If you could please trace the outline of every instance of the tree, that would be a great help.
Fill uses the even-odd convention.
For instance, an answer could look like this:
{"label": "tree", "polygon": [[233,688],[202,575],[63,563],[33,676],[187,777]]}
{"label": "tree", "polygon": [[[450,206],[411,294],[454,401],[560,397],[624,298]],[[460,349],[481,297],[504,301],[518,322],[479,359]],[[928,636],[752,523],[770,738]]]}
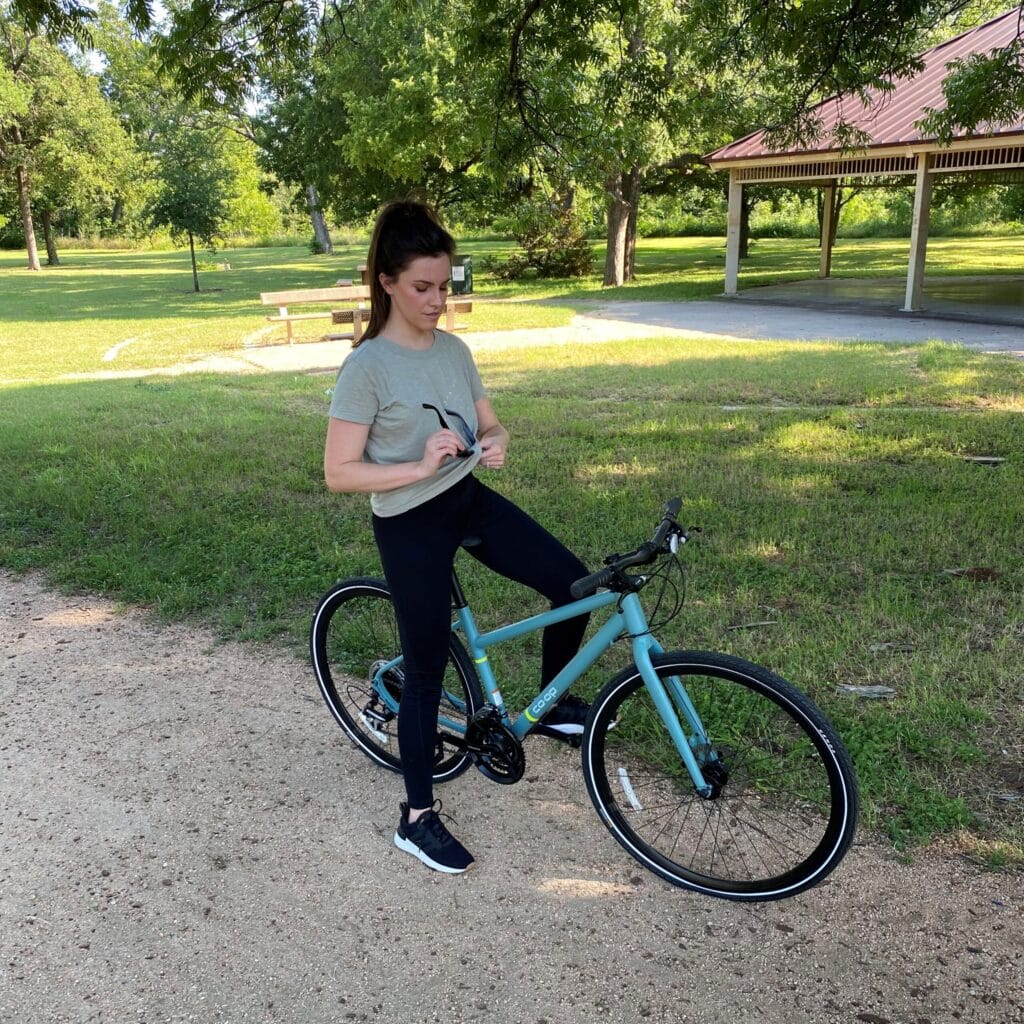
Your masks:
{"label": "tree", "polygon": [[54,217],[64,210],[97,202],[102,194],[110,192],[132,158],[132,147],[100,93],[95,78],[82,70],[44,35],[32,35],[10,20],[0,21],[0,165],[15,181],[30,269],[41,269],[36,246],[33,206],[41,213],[50,264],[59,262],[52,229]]}
{"label": "tree", "polygon": [[943,109],[928,111],[921,122],[921,128],[926,134],[948,143],[956,134],[973,131],[979,124],[1014,125],[1019,123],[1024,106],[1024,41],[1019,35],[1006,46],[986,56],[977,55],[954,62],[950,75],[942,85],[946,104]]}
{"label": "tree", "polygon": [[314,235],[314,247],[319,254],[331,255],[333,247],[322,205],[321,194],[332,173],[338,170],[329,160],[333,147],[329,139],[343,127],[343,116],[330,117],[329,107],[317,93],[307,88],[300,82],[296,88],[284,89],[264,113],[253,119],[253,136],[259,151],[258,159],[262,167],[275,176],[277,180],[295,190],[293,205],[303,203],[307,206]]}
{"label": "tree", "polygon": [[168,226],[175,241],[189,244],[194,290],[200,292],[195,246],[196,239],[212,250],[221,236],[229,215],[231,170],[223,150],[223,141],[214,133],[197,131],[187,127],[168,134],[159,162],[159,190],[151,208],[151,216],[154,226]]}
{"label": "tree", "polygon": [[[224,231],[237,234],[269,234],[280,229],[281,215],[264,190],[264,180],[256,161],[256,149],[248,119],[221,108],[205,109],[185,99],[173,79],[162,70],[155,48],[148,38],[138,39],[113,5],[105,3],[99,8],[97,25],[93,32],[96,51],[103,61],[101,80],[104,93],[119,113],[124,126],[147,159],[154,188],[160,167],[166,165],[165,154],[180,148],[184,137],[190,132],[207,139],[215,139],[215,150],[229,173],[230,187]],[[139,200],[139,193],[123,198]]]}
{"label": "tree", "polygon": [[[92,7],[75,0],[9,0],[9,6],[12,17],[25,27],[27,32],[34,35],[44,31],[52,38],[59,41],[72,40],[84,46],[91,42],[90,31],[96,20],[96,12]],[[126,11],[129,19],[135,28],[141,31],[149,28],[152,22],[152,6],[150,0],[127,0]]]}
{"label": "tree", "polygon": [[[519,121],[536,157],[547,165],[561,167],[561,176],[602,191],[605,202],[606,248],[604,284],[617,285],[633,278],[637,215],[645,180],[670,167],[680,169],[700,163],[700,154],[721,141],[721,131],[732,122],[730,72],[702,67],[695,55],[702,43],[703,27],[688,20],[685,7],[663,0],[628,0],[580,5],[568,0],[529,4],[524,10],[514,3],[501,3],[490,19],[509,40],[509,58],[503,91],[507,108]],[[480,0],[476,15],[484,17]]]}
{"label": "tree", "polygon": [[4,60],[0,65],[0,163],[11,175],[15,182],[17,199],[28,253],[28,266],[31,271],[41,269],[37,251],[31,205],[27,167],[28,149],[25,144],[23,128],[32,108],[32,91],[24,68],[28,55],[28,48],[15,27],[0,23],[4,36]]}

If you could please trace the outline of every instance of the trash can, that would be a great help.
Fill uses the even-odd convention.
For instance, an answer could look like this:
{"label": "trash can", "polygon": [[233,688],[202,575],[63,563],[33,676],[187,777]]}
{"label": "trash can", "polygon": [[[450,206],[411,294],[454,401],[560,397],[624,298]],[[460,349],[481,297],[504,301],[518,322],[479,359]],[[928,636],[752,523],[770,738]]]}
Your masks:
{"label": "trash can", "polygon": [[451,291],[453,295],[470,295],[473,291],[472,256],[462,256],[455,259],[452,264],[451,275]]}

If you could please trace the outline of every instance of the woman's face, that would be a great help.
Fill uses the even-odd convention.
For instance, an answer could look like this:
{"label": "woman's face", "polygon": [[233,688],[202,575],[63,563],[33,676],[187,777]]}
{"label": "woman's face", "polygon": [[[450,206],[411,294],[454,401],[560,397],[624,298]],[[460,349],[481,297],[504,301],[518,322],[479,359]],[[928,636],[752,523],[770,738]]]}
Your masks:
{"label": "woman's face", "polygon": [[394,279],[381,273],[380,279],[383,288],[391,297],[393,315],[397,313],[412,327],[418,330],[433,330],[446,304],[451,269],[449,256],[443,254],[435,256],[422,256],[414,258]]}

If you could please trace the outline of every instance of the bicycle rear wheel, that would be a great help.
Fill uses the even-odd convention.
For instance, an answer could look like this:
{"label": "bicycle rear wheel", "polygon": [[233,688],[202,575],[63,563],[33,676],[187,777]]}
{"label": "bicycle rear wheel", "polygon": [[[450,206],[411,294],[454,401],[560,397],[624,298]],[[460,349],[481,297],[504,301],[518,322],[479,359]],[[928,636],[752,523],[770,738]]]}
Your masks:
{"label": "bicycle rear wheel", "polygon": [[[673,884],[713,896],[742,901],[767,901],[789,897],[818,884],[837,866],[852,842],[859,809],[854,767],[834,730],[814,704],[786,681],[763,668],[727,655],[687,651],[652,656],[655,670],[672,699],[695,756],[714,792],[707,798],[698,793],[635,664],[609,682],[591,707],[582,749],[584,775],[592,801],[615,839],[639,862]],[[687,715],[684,692],[693,707]]]}
{"label": "bicycle rear wheel", "polygon": [[[336,721],[361,750],[377,764],[399,773],[402,767],[397,731],[397,713],[401,697],[403,678],[400,664],[383,669],[401,657],[401,647],[395,613],[386,581],[369,578],[353,578],[338,583],[323,596],[314,615],[310,637],[312,663],[322,695]],[[473,664],[457,636],[451,634],[439,716],[438,749],[433,778],[436,783],[450,780],[465,771],[472,763],[470,756],[445,740],[444,735],[464,736],[467,719],[480,707],[480,685]]]}

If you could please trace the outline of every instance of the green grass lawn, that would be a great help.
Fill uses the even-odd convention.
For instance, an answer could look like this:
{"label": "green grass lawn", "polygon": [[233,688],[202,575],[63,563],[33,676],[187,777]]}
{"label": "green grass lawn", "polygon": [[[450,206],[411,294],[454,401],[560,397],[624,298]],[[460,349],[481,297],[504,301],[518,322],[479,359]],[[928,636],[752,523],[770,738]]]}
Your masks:
{"label": "green grass lawn", "polygon": [[[340,278],[357,278],[356,267],[365,257],[365,245],[340,246],[332,257],[313,256],[300,247],[227,250],[199,274],[202,292],[194,293],[186,251],[134,252],[67,250],[61,266],[34,274],[22,269],[25,261],[21,253],[0,252],[0,383],[52,380],[64,375],[159,368],[239,350],[247,345],[283,342],[285,327],[268,325],[259,292],[329,286]],[[567,324],[579,307],[619,299],[682,300],[720,295],[724,285],[724,242],[717,238],[641,239],[637,253],[638,280],[622,288],[602,289],[599,273],[582,280],[501,282],[477,268],[475,276],[474,312],[466,321],[468,331],[553,327]],[[1021,272],[1022,258],[1019,241],[1013,238],[932,239],[929,249],[929,274]],[[755,242],[739,278],[743,288],[817,275],[818,253],[810,240],[768,239]],[[836,276],[898,276],[904,274],[908,245],[902,240],[840,240],[832,262]],[[483,256],[508,254],[509,243],[470,242],[461,248],[478,262]],[[327,330],[324,320],[296,325],[297,337],[313,341]],[[604,249],[596,247],[599,267]],[[213,269],[226,262],[231,269]]]}
{"label": "green grass lawn", "polygon": [[[684,497],[683,519],[705,530],[687,553],[688,591],[683,613],[661,634],[664,645],[720,649],[766,664],[809,692],[830,714],[854,755],[864,790],[867,824],[902,844],[948,835],[992,864],[1024,862],[1024,530],[1024,362],[950,346],[655,340],[481,352],[479,366],[514,440],[507,470],[486,478],[553,528],[591,564],[647,537],[667,496]],[[364,497],[327,494],[320,465],[331,376],[291,374],[62,381],[62,373],[102,370],[101,352],[125,337],[136,337],[132,366],[162,365],[229,348],[264,324],[258,290],[325,283],[345,270],[294,250],[252,250],[228,255],[233,269],[203,276],[212,291],[193,295],[183,254],[69,254],[67,268],[32,276],[6,255],[0,273],[3,453],[0,487],[0,564],[14,570],[43,570],[56,585],[96,591],[238,637],[268,639],[302,650],[312,608],[332,579],[379,571]],[[642,248],[648,276],[627,291],[720,288],[720,242],[687,239],[650,242]],[[467,564],[466,583],[485,627],[535,607],[508,583]],[[596,285],[563,282],[503,292],[508,308],[564,310],[601,295]],[[532,687],[535,643],[525,640],[496,663],[511,700],[523,699]],[[762,280],[800,273],[794,242],[759,244]],[[884,685],[896,691],[891,700],[864,701],[836,692],[840,685]],[[614,659],[587,676],[591,691],[612,673]],[[993,467],[966,460],[974,454],[1004,458]]]}

